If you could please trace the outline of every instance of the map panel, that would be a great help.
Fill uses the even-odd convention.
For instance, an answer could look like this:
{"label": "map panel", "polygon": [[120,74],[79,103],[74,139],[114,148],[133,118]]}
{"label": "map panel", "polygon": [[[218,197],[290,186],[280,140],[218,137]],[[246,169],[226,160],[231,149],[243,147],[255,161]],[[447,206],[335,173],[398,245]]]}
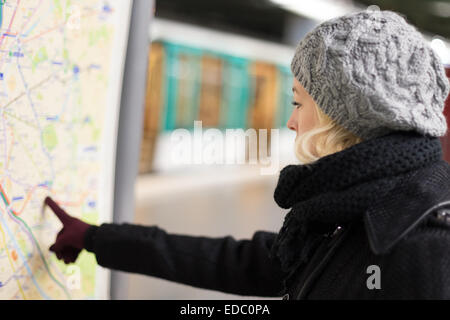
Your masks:
{"label": "map panel", "polygon": [[107,273],[96,265],[95,256],[83,250],[75,264],[66,265],[48,250],[62,226],[49,209],[43,210],[42,202],[48,194],[71,214],[91,224],[111,220],[115,148],[121,85],[128,33],[131,1],[67,0],[0,0],[0,299],[85,299],[106,298],[107,286]]}

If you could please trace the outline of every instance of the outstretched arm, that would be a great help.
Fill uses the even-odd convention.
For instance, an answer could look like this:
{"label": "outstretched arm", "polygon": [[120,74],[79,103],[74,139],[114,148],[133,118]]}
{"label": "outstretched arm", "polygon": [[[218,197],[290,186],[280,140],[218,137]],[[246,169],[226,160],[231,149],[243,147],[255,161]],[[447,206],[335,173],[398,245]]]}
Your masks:
{"label": "outstretched arm", "polygon": [[242,295],[273,297],[280,296],[283,275],[278,264],[271,260],[268,256],[271,245],[276,234],[264,231],[256,231],[251,239],[245,240],[236,240],[230,236],[216,238],[170,234],[156,226],[144,226],[128,224],[103,224],[99,227],[93,226],[87,231],[85,239],[85,248],[89,251],[94,252],[100,265],[109,268],[124,271],[149,275],[197,287]]}
{"label": "outstretched arm", "polygon": [[230,236],[216,238],[170,234],[156,226],[146,226],[127,224],[103,224],[99,226],[91,225],[69,215],[48,196],[44,203],[50,206],[63,224],[63,228],[58,234],[55,242],[50,248],[58,257],[68,263],[74,262],[82,249],[95,253],[97,261],[101,266],[122,271],[145,274],[197,287],[242,295],[272,297],[281,296],[283,274],[278,263],[269,258],[269,252],[276,234],[271,232],[261,231],[255,232],[252,239],[236,240]]}

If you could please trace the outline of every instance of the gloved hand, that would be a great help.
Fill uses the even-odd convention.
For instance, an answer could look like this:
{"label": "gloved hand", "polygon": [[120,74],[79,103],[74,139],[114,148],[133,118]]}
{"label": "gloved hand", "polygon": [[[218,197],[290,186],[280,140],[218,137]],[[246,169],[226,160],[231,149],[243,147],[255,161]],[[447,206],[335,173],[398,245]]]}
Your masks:
{"label": "gloved hand", "polygon": [[75,262],[79,254],[84,247],[84,237],[86,231],[91,225],[69,215],[55,202],[50,197],[46,197],[44,203],[49,206],[63,224],[63,228],[58,233],[54,244],[48,249],[55,253],[58,259],[63,260],[67,264]]}

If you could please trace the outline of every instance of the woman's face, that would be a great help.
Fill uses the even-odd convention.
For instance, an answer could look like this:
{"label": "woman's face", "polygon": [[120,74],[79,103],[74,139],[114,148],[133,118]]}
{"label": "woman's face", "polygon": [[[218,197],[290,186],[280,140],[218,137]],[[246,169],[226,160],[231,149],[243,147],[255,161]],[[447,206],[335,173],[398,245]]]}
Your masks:
{"label": "woman's face", "polygon": [[292,87],[294,98],[293,105],[293,110],[290,118],[287,123],[287,127],[297,133],[297,136],[313,128],[318,122],[315,111],[314,101],[312,97],[308,94],[304,88],[297,79],[294,78],[293,85],[293,89]]}

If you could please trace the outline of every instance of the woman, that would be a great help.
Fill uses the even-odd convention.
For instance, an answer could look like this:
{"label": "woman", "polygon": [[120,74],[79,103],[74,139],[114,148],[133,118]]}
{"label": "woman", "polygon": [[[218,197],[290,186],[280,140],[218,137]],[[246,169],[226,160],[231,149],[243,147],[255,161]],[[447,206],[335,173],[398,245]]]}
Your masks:
{"label": "woman", "polygon": [[67,214],[49,197],[45,201],[65,224],[50,249],[67,263],[75,261],[82,248],[94,253],[99,264],[108,268],[154,276],[185,284],[234,294],[291,299],[450,299],[450,215],[442,210],[450,199],[450,166],[443,160],[439,136],[446,134],[447,126],[442,113],[449,86],[442,64],[418,31],[397,14],[389,11],[365,11],[351,14],[321,23],[298,44],[291,66],[294,77],[294,109],[287,125],[296,132],[296,152],[303,165],[289,165],[281,171],[274,197],[279,206],[290,210],[279,233],[256,231],[251,239],[237,241],[233,237],[213,238],[169,234],[156,226],[116,224],[89,225]]}

